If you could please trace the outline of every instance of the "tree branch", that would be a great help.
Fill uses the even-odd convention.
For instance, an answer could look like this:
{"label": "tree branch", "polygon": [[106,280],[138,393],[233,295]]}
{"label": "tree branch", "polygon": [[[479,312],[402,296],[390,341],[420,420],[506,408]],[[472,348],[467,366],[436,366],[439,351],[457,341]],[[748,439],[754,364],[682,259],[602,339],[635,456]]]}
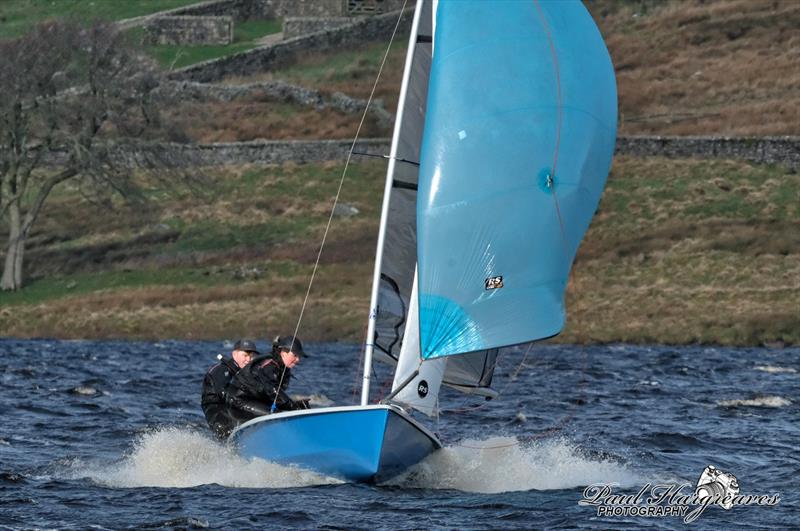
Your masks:
{"label": "tree branch", "polygon": [[79,173],[73,168],[67,168],[61,172],[52,176],[44,182],[37,195],[33,203],[25,215],[22,227],[22,234],[27,236],[29,230],[39,213],[46,200],[54,186],[75,176]]}

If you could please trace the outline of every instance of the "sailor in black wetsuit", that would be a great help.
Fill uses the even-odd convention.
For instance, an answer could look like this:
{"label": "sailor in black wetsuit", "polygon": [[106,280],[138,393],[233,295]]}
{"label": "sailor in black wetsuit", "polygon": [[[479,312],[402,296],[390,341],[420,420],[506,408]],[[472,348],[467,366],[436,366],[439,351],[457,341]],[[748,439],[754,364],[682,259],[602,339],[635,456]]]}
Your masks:
{"label": "sailor in black wetsuit", "polygon": [[230,359],[218,355],[219,362],[208,370],[203,381],[202,390],[201,405],[210,428],[219,438],[224,438],[229,435],[236,423],[229,413],[229,408],[226,398],[226,387],[233,377],[255,357],[259,355],[255,342],[245,339],[241,339],[235,343]]}
{"label": "sailor in black wetsuit", "polygon": [[299,339],[292,336],[278,336],[273,343],[271,354],[255,358],[232,378],[226,389],[226,397],[230,414],[237,423],[242,423],[253,418],[274,412],[309,408],[307,400],[293,401],[286,392],[291,376],[291,369],[299,363],[301,357],[307,356]]}

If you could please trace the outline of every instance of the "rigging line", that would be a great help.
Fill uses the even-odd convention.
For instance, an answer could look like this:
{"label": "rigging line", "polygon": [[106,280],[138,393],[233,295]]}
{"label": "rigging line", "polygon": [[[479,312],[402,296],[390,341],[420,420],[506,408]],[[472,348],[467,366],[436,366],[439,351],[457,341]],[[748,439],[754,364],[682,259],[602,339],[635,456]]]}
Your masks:
{"label": "rigging line", "polygon": [[[365,152],[361,152],[353,151],[353,154],[363,156],[376,158],[380,158],[388,160],[392,158],[390,155],[382,154],[374,154]],[[393,157],[396,161],[410,164],[416,166],[420,166],[419,162],[403,158]]]}
{"label": "rigging line", "polygon": [[[293,335],[293,339],[289,349],[293,349],[294,342],[301,324],[304,313],[319,264],[326,240],[331,226],[335,211],[343,186],[345,177],[358,139],[372,101],[390,50],[406,8],[407,0],[405,0],[399,14],[388,45],[384,55],[356,132],[347,156],[345,164],[327,223],[309,282],[308,286]],[[285,365],[280,378],[279,389],[284,379],[286,368]],[[277,393],[272,405],[274,411],[277,399]]]}

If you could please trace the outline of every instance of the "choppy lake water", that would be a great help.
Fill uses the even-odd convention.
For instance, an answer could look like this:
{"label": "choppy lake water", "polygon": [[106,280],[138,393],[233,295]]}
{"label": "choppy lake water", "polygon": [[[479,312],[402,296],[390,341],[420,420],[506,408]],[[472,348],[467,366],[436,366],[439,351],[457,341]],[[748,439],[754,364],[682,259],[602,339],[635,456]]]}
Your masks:
{"label": "choppy lake water", "polygon": [[[446,447],[406,475],[382,486],[353,485],[263,461],[246,461],[208,435],[199,405],[200,381],[217,353],[231,350],[220,342],[25,341],[0,339],[0,412],[0,529],[218,529],[470,529],[601,528],[728,529],[741,526],[782,530],[800,526],[797,491],[800,486],[800,349],[611,346],[591,347],[545,345],[507,353],[496,370],[495,385],[502,395],[491,403],[453,393],[443,394],[441,419],[427,423],[440,434]],[[597,508],[578,505],[588,484],[613,483],[613,493],[634,494],[645,484],[691,484],[690,492],[708,464],[737,476],[741,494],[781,495],[776,506],[708,507],[696,521],[686,525],[681,517],[597,516]],[[307,347],[314,355],[302,362],[290,391],[342,406],[354,403],[360,347],[354,345],[318,344]],[[389,377],[388,369],[379,366],[378,383]]]}

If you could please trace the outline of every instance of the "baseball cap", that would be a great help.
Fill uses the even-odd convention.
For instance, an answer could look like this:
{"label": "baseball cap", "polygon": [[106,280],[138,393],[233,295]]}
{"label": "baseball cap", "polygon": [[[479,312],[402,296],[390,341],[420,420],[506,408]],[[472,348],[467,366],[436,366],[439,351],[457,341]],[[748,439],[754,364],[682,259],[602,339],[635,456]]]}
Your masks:
{"label": "baseball cap", "polygon": [[239,339],[234,345],[233,350],[238,350],[242,351],[255,353],[256,355],[260,354],[256,345],[255,342],[248,339]]}
{"label": "baseball cap", "polygon": [[290,336],[277,336],[273,342],[273,349],[279,350],[280,349],[284,349],[289,350],[289,349],[299,357],[308,357],[308,354],[303,349],[300,339],[294,336],[288,335]]}

